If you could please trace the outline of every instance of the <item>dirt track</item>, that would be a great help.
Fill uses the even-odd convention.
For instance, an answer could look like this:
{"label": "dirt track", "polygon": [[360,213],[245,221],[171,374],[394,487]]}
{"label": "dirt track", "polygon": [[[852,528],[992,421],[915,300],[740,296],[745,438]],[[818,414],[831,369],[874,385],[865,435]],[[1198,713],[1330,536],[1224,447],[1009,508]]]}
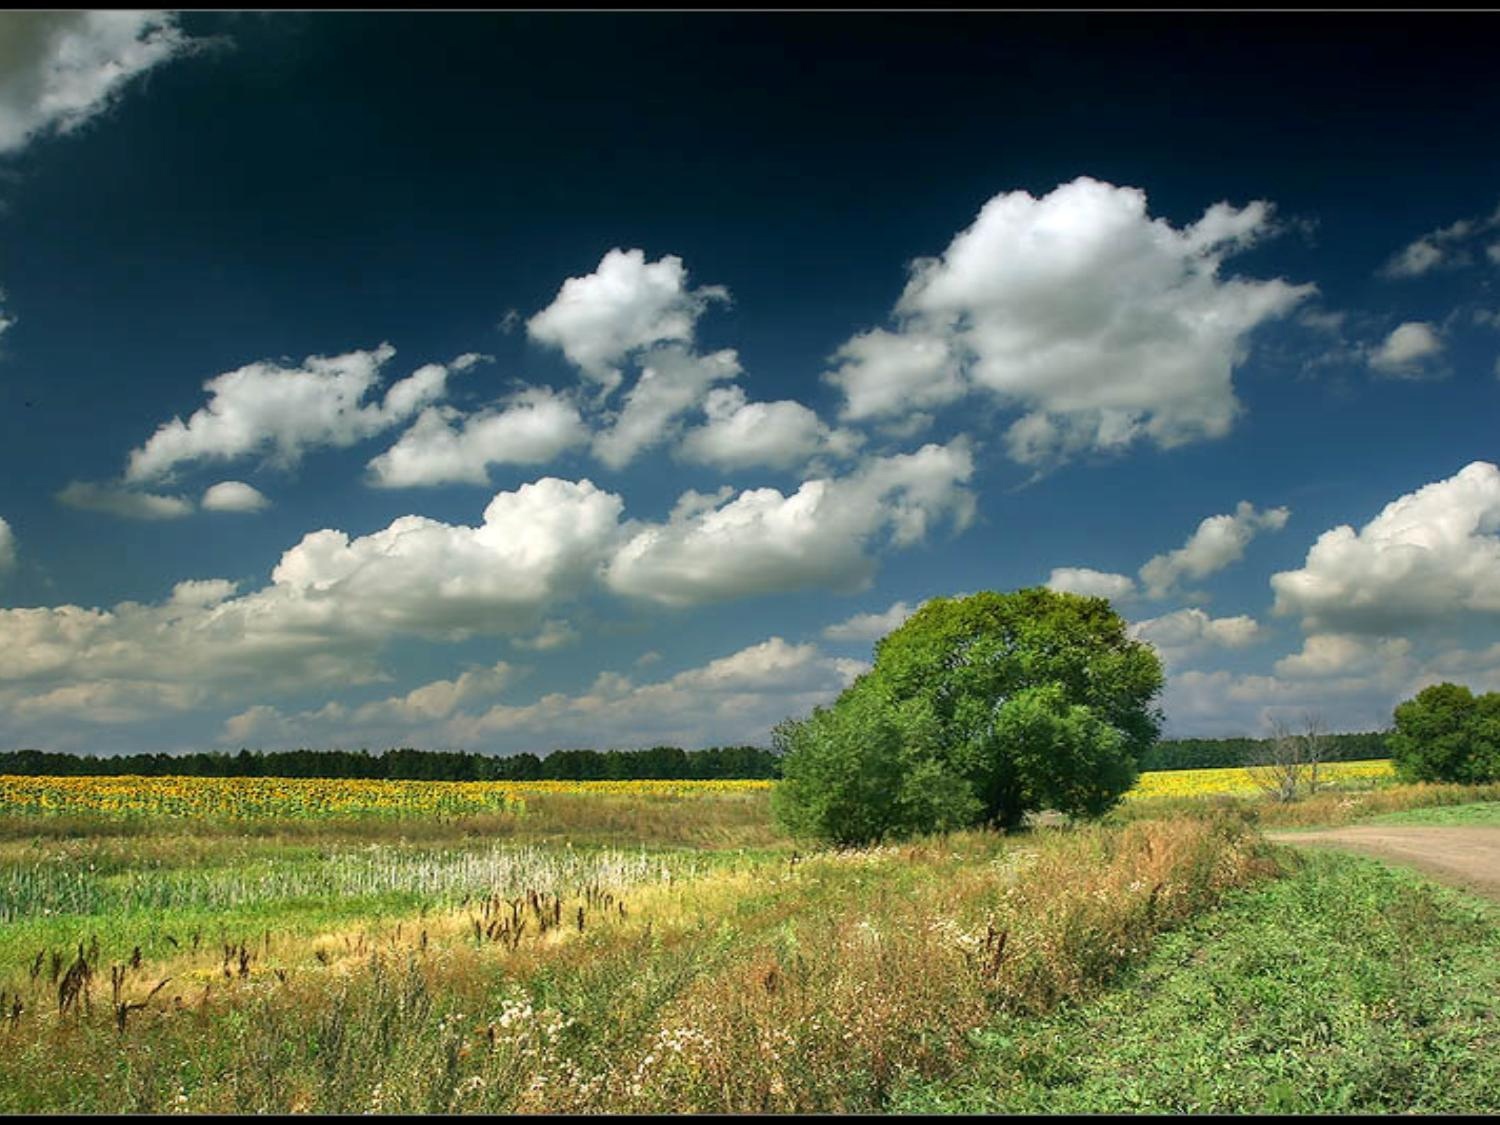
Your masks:
{"label": "dirt track", "polygon": [[1331,846],[1344,848],[1417,869],[1435,879],[1454,884],[1500,902],[1500,827],[1353,826],[1335,829],[1271,834],[1278,842],[1298,845]]}

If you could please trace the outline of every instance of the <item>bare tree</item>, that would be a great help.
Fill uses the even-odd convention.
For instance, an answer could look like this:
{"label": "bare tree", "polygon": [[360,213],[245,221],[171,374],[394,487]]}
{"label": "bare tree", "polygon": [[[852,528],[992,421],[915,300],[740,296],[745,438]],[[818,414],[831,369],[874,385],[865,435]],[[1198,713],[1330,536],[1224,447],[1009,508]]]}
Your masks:
{"label": "bare tree", "polygon": [[1254,761],[1247,764],[1247,771],[1254,782],[1279,802],[1290,802],[1317,791],[1320,784],[1320,769],[1333,745],[1320,716],[1308,713],[1303,715],[1300,725],[1295,726],[1280,717],[1272,721],[1272,738],[1265,743]]}

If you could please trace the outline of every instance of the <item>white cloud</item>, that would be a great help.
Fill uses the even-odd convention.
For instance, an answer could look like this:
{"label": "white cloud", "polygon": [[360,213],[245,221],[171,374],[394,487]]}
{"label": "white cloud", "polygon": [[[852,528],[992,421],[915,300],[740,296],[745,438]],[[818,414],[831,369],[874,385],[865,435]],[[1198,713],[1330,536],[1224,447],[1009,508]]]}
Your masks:
{"label": "white cloud", "polygon": [[744,391],[738,385],[709,390],[702,406],[708,422],[685,433],[678,453],[684,460],[730,470],[761,466],[790,470],[823,453],[844,457],[852,453],[863,440],[859,434],[846,430],[833,430],[820,421],[815,412],[795,401],[749,402]]}
{"label": "white cloud", "polygon": [[14,567],[16,563],[16,542],[14,533],[8,522],[0,516],[0,574]]}
{"label": "white cloud", "polygon": [[204,385],[210,400],[184,423],[178,416],[160,426],[144,446],[131,452],[125,479],[136,483],[167,476],[178,464],[200,460],[227,460],[258,453],[267,454],[274,463],[288,467],[296,464],[307,450],[323,446],[347,447],[401,422],[445,394],[449,367],[430,363],[389,388],[382,402],[362,401],[379,382],[381,367],[395,355],[395,348],[383,343],[378,348],[330,357],[309,356],[300,367],[285,368],[268,361],[256,362],[208,380]]}
{"label": "white cloud", "polygon": [[1131,635],[1150,644],[1158,650],[1169,665],[1178,663],[1185,657],[1209,648],[1243,648],[1261,639],[1262,633],[1259,624],[1247,615],[1213,618],[1199,608],[1188,608],[1135,623],[1130,628]]}
{"label": "white cloud", "polygon": [[541,628],[534,636],[513,638],[512,643],[519,648],[534,651],[552,651],[572,645],[581,639],[581,634],[569,622],[559,619],[549,619],[543,623]]}
{"label": "white cloud", "polygon": [[1413,278],[1427,274],[1436,269],[1470,265],[1474,259],[1474,243],[1487,232],[1500,226],[1500,208],[1486,218],[1459,220],[1448,226],[1423,235],[1392,256],[1378,271],[1379,275],[1391,279]]}
{"label": "white cloud", "polygon": [[1399,377],[1421,377],[1431,369],[1423,366],[1443,352],[1443,343],[1431,324],[1426,322],[1405,322],[1392,331],[1377,349],[1369,355],[1369,366],[1382,374]]}
{"label": "white cloud", "polygon": [[1411,642],[1405,638],[1373,639],[1369,637],[1345,634],[1322,633],[1305,636],[1302,650],[1278,660],[1274,667],[1276,675],[1294,679],[1353,676],[1404,671],[1412,650]]}
{"label": "white cloud", "polygon": [[643,745],[661,742],[691,745],[745,741],[765,742],[772,726],[786,716],[804,714],[816,704],[828,702],[869,665],[864,662],[824,656],[813,644],[793,645],[778,637],[773,638],[656,683],[639,684],[617,673],[602,673],[589,691],[575,695],[555,693],[523,706],[498,705],[469,719],[457,719],[448,726],[456,740],[472,745],[497,736],[525,734],[547,738],[552,745]]}
{"label": "white cloud", "polygon": [[701,402],[714,384],[735,378],[742,370],[735,352],[729,348],[703,357],[675,344],[654,349],[641,357],[641,373],[613,424],[596,436],[593,445],[594,454],[608,466],[615,469],[623,468],[640,452],[672,439],[680,416]]}
{"label": "white cloud", "polygon": [[829,640],[844,642],[873,642],[879,640],[902,625],[919,607],[898,600],[882,613],[867,613],[854,615],[842,622],[827,626],[821,634]]}
{"label": "white cloud", "polygon": [[1289,509],[1282,507],[1258,512],[1248,501],[1241,501],[1233,514],[1217,515],[1204,519],[1182,548],[1154,557],[1141,567],[1139,574],[1149,596],[1153,598],[1166,597],[1183,578],[1198,579],[1223,569],[1243,556],[1244,549],[1257,533],[1263,530],[1281,530],[1289,516]]}
{"label": "white cloud", "polygon": [[647,264],[643,250],[612,250],[606,253],[593,274],[566,279],[553,303],[526,322],[531,339],[558,347],[585,376],[599,383],[606,394],[623,379],[618,365],[633,352],[664,342],[692,343],[696,322],[712,300],[728,300],[728,291],[715,285],[690,291],[687,287],[687,272],[680,258],[670,255]]}
{"label": "white cloud", "polygon": [[847,391],[846,415],[862,417],[947,401],[957,393],[959,377],[944,355],[955,355],[968,382],[1025,411],[1006,436],[1008,454],[1023,463],[1043,463],[1090,449],[1121,449],[1141,439],[1166,447],[1227,434],[1239,409],[1231,381],[1255,327],[1290,310],[1316,286],[1218,277],[1222,260],[1272,231],[1270,205],[1259,201],[1238,210],[1222,202],[1209,208],[1195,225],[1180,230],[1147,215],[1145,193],[1081,177],[1038,199],[1021,190],[993,197],[940,257],[917,260],[896,309],[901,336],[913,341],[904,355],[887,334],[868,333],[848,343],[837,356],[848,362],[831,378]]}
{"label": "white cloud", "polygon": [[263,510],[270,506],[270,501],[256,489],[245,482],[230,480],[217,483],[205,490],[201,500],[203,510],[233,512],[254,512]]}
{"label": "white cloud", "polygon": [[687,605],[751,595],[817,587],[852,591],[866,584],[876,565],[869,555],[872,540],[887,530],[891,545],[906,546],[922,539],[930,526],[947,515],[960,530],[973,518],[973,495],[961,486],[972,475],[972,457],[966,443],[959,439],[945,446],[929,444],[914,453],[872,459],[848,476],[807,481],[791,496],[769,488],[742,491],[732,499],[686,494],[668,523],[638,527],[610,562],[605,577],[615,591],[672,605]]}
{"label": "white cloud", "polygon": [[1358,532],[1346,524],[1323,533],[1309,551],[1302,568],[1272,575],[1276,613],[1301,615],[1305,628],[1321,632],[1379,634],[1475,614],[1500,615],[1500,467],[1476,460],[1451,478],[1427,485],[1392,502]]}
{"label": "white cloud", "polygon": [[189,49],[192,42],[177,28],[175,15],[165,11],[12,11],[0,13],[0,154],[18,151],[32,139],[47,132],[68,133],[109,106],[135,77]]}
{"label": "white cloud", "polygon": [[548,477],[493,496],[478,527],[448,524],[416,515],[402,516],[382,530],[353,540],[342,531],[324,529],[310,534],[284,555],[272,573],[273,594],[323,626],[341,622],[375,634],[410,633],[439,637],[460,637],[479,632],[511,632],[534,625],[542,607],[587,585],[617,539],[623,504],[618,496],[600,490],[589,481],[572,482]]}
{"label": "white cloud", "polygon": [[[498,703],[484,709],[462,710],[458,707],[510,689],[513,678],[504,664],[496,665],[493,677],[484,669],[354,709],[336,703],[290,716],[264,704],[250,707],[227,722],[222,737],[230,743],[388,745],[414,731],[421,742],[488,750],[541,750],[580,745],[611,747],[674,744],[688,747],[745,742],[765,743],[775,722],[830,700],[868,666],[865,662],[825,656],[813,644],[795,645],[776,637],[660,681],[641,684],[620,673],[602,672],[587,690],[573,694],[554,692],[526,704]],[[486,679],[464,691],[465,680],[472,676]]]}
{"label": "white cloud", "polygon": [[883,329],[874,329],[851,338],[831,357],[841,365],[824,378],[845,394],[840,416],[847,420],[863,420],[909,414],[920,409],[940,406],[961,398],[968,391],[954,347],[940,335],[927,335],[916,329],[896,334]]}
{"label": "white cloud", "polygon": [[464,416],[451,408],[427,407],[392,447],[369,462],[372,484],[387,488],[437,485],[455,482],[489,484],[488,468],[495,464],[540,464],[552,460],[564,451],[587,441],[587,430],[574,404],[546,388],[531,388],[514,395],[504,406]]}
{"label": "white cloud", "polygon": [[74,481],[58,492],[55,497],[65,505],[84,510],[96,511],[127,519],[155,520],[180,518],[189,515],[193,510],[192,502],[183,498],[135,490],[116,484]]}
{"label": "white cloud", "polygon": [[28,721],[50,717],[71,721],[68,704],[97,698],[104,713],[126,721],[152,717],[152,699],[167,709],[190,709],[324,685],[340,688],[381,678],[376,660],[385,641],[400,634],[456,641],[472,635],[535,632],[548,607],[591,584],[618,537],[621,500],[589,484],[547,478],[493,497],[478,528],[407,516],[372,534],[354,538],[334,529],[313,532],[283,554],[267,586],[238,597],[232,581],[213,579],[180,582],[161,604],[123,602],[108,610],[73,605],[0,611],[0,709],[22,708]]}
{"label": "white cloud", "polygon": [[1137,593],[1134,582],[1129,576],[1080,567],[1062,567],[1052,569],[1045,586],[1055,591],[1071,593],[1094,597],[1104,597],[1112,601],[1133,598]]}

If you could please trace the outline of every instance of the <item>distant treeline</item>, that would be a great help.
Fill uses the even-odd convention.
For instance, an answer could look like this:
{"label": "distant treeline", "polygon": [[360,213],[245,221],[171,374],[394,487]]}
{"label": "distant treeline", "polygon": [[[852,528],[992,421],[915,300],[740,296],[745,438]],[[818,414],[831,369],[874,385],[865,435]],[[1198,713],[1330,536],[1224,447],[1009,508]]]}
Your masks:
{"label": "distant treeline", "polygon": [[770,750],[752,746],[727,746],[688,751],[670,745],[638,750],[559,750],[542,757],[529,753],[501,756],[475,753],[392,749],[376,755],[365,751],[326,750],[201,752],[177,755],[150,753],[101,757],[30,750],[0,752],[0,774],[43,776],[109,775],[392,779],[397,780],[684,780],[765,779],[780,777],[780,759]]}
{"label": "distant treeline", "polygon": [[[1140,768],[1147,771],[1241,766],[1254,763],[1270,745],[1270,739],[1225,738],[1221,739],[1176,739],[1160,741],[1143,756]],[[1344,761],[1389,758],[1390,754],[1386,746],[1384,732],[1330,734],[1327,761]]]}
{"label": "distant treeline", "polygon": [[[780,758],[769,749],[752,746],[731,746],[692,750],[660,746],[637,750],[562,749],[540,757],[530,752],[508,756],[401,748],[373,754],[367,751],[325,750],[201,752],[178,755],[151,753],[98,757],[27,749],[0,753],[0,774],[43,776],[176,775],[226,777],[353,778],[408,780],[681,780],[772,779],[780,777]],[[1143,771],[1240,766],[1253,762],[1269,740],[1228,738],[1224,739],[1175,739],[1158,742],[1141,760]],[[1388,758],[1383,732],[1330,735],[1329,761]]]}

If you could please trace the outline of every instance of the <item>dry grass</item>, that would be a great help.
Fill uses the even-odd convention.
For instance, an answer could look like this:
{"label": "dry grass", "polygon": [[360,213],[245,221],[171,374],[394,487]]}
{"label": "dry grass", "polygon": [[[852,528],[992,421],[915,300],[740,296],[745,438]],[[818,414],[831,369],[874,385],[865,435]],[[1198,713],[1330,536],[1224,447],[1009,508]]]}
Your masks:
{"label": "dry grass", "polygon": [[[968,1035],[996,1011],[1039,1012],[1096,990],[1147,949],[1155,934],[1272,870],[1258,840],[1241,822],[1223,818],[1038,833],[1015,840],[977,832],[866,851],[747,862],[695,879],[553,897],[467,903],[458,910],[303,939],[267,934],[138,965],[92,965],[99,979],[115,974],[114,1000],[84,1012],[55,1013],[45,1001],[45,968],[30,1009],[6,1034],[14,1051],[0,1058],[1,1109],[268,1111],[717,1112],[873,1110],[905,1075],[945,1075],[966,1057]],[[67,1085],[37,1078],[43,1065],[89,1078]]]}

